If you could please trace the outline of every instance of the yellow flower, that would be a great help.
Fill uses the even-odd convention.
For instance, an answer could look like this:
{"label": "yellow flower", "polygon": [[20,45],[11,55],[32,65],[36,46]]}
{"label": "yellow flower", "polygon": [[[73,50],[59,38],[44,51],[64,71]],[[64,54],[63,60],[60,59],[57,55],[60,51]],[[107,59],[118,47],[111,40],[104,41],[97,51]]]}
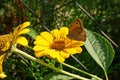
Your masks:
{"label": "yellow flower", "polygon": [[35,52],[35,56],[37,57],[48,56],[58,60],[60,62],[64,62],[67,57],[68,59],[71,54],[81,53],[82,52],[82,48],[79,46],[81,46],[85,43],[81,41],[72,40],[67,37],[69,31],[67,27],[63,27],[61,28],[59,29],[61,30],[55,29],[50,32],[51,33],[44,31],[46,32],[41,32],[40,35],[37,36],[34,42],[35,46],[34,45],[33,49]]}
{"label": "yellow flower", "polygon": [[13,34],[13,44],[18,44],[16,43],[23,45],[23,46],[27,46],[28,44],[28,42],[26,38],[21,36],[23,34],[27,34],[30,30],[27,28],[26,27],[30,25],[30,22],[24,22],[24,23],[19,25],[14,29]]}
{"label": "yellow flower", "polygon": [[3,71],[2,69],[2,65],[3,61],[4,60],[6,55],[5,52],[10,48],[10,44],[12,40],[12,35],[11,34],[8,34],[0,36],[0,78],[3,79],[6,77],[6,76]]}
{"label": "yellow flower", "polygon": [[21,36],[23,34],[25,34],[29,32],[29,29],[25,28],[30,25],[30,22],[24,22],[24,23],[15,28],[13,32],[13,36],[12,34],[1,35],[0,38],[0,78],[3,79],[6,77],[6,76],[3,71],[2,66],[2,64],[6,56],[6,54],[5,54],[8,49],[9,49],[11,45],[18,44],[16,43],[23,45],[23,46],[27,46],[28,44],[28,42],[26,38]]}
{"label": "yellow flower", "polygon": [[1,35],[0,38],[0,53],[3,52],[7,51],[9,49],[11,41],[12,41],[12,35],[11,34],[7,34],[5,35]]}

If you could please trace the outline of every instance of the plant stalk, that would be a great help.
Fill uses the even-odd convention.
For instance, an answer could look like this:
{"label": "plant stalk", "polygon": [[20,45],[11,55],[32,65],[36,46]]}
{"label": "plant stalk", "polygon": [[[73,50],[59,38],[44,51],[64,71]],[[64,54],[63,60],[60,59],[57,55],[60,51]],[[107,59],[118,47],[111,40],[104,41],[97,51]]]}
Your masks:
{"label": "plant stalk", "polygon": [[32,56],[18,49],[14,46],[12,46],[12,50],[11,48],[12,52],[14,52],[28,59],[36,62],[47,67],[57,71],[64,74],[68,75],[81,80],[90,80],[90,79],[82,77],[78,75],[74,74],[68,72],[55,67],[48,64],[43,61]]}
{"label": "plant stalk", "polygon": [[95,75],[91,74],[80,69],[74,67],[68,64],[64,63],[60,63],[62,64],[63,64],[63,65],[75,70],[85,74],[92,77],[96,78],[98,80],[104,80],[100,78]]}

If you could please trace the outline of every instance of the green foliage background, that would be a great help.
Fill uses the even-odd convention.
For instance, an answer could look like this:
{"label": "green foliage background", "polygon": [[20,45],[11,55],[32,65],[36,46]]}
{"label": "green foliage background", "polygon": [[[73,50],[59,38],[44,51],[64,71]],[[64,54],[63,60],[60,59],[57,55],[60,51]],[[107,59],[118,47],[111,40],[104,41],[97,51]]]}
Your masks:
{"label": "green foliage background", "polygon": [[[29,21],[31,22],[31,26],[29,27],[33,28],[39,35],[40,32],[46,30],[42,27],[41,23],[45,25],[46,25],[47,28],[51,30],[55,28],[59,28],[60,27],[65,26],[69,27],[70,23],[76,18],[80,18],[83,21],[84,27],[88,29],[96,32],[99,33],[99,32],[96,26],[92,20],[81,10],[78,7],[74,2],[69,2],[72,0],[24,0],[25,4],[29,6],[40,18],[40,20],[37,18],[26,8],[18,1],[20,0],[1,0],[0,3],[0,34],[4,34],[12,32],[15,27],[25,21]],[[110,1],[104,0],[75,0],[83,7],[93,16],[98,23],[102,25],[100,28],[102,30],[114,41],[119,45],[120,45],[120,6],[120,1],[118,0],[108,0]],[[22,57],[17,55],[13,55],[4,61],[3,67],[7,77],[5,80],[42,80],[44,76],[52,72],[56,72],[53,70],[36,63],[22,58]],[[82,63],[88,67],[88,72],[98,75],[100,77],[104,78],[104,73],[102,70],[91,57],[85,49],[83,46],[83,51],[81,55],[75,55]],[[115,57],[113,62],[108,70],[108,72],[109,80],[117,80],[119,79],[120,71],[119,69],[120,65],[120,49],[115,47],[114,46],[115,52]],[[78,68],[84,69],[80,66],[80,65],[71,58],[70,58],[66,60],[66,63],[70,64]],[[51,60],[48,59],[44,57],[42,59],[51,64],[54,66],[58,66],[59,67],[60,65]],[[22,47],[23,46],[19,46],[19,48],[29,53],[34,56],[33,51],[27,49]],[[34,45],[31,43],[35,40],[30,37],[28,37],[30,47]],[[80,74],[81,76],[81,73],[77,73],[73,70],[71,70],[65,67],[63,67],[64,69],[73,73]],[[59,8],[62,4],[63,6],[64,7]]]}

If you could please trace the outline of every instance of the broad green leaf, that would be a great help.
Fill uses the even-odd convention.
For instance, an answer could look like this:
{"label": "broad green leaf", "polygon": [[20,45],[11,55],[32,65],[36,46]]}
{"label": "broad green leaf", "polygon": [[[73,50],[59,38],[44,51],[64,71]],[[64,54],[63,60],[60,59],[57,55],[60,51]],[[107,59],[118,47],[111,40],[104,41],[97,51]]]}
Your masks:
{"label": "broad green leaf", "polygon": [[91,56],[97,63],[97,64],[104,70],[105,74],[108,68],[112,62],[114,57],[114,52],[113,48],[111,44],[107,39],[103,37],[99,34],[88,30],[86,30],[87,35],[87,39],[85,43],[85,46],[87,50]]}
{"label": "broad green leaf", "polygon": [[58,73],[50,73],[47,75],[45,75],[44,80],[71,80],[75,78],[68,76]]}
{"label": "broad green leaf", "polygon": [[37,35],[36,31],[32,28],[28,28],[30,29],[30,32],[27,34],[30,36],[34,39],[35,39]]}

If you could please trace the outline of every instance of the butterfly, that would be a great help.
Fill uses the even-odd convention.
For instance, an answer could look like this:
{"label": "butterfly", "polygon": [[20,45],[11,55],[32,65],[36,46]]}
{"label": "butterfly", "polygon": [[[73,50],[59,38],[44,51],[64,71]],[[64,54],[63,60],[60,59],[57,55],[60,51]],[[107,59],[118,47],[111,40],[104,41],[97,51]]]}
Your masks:
{"label": "butterfly", "polygon": [[78,18],[74,20],[71,24],[69,30],[69,34],[67,36],[71,39],[73,39],[79,41],[85,41],[86,39],[86,34],[84,28],[83,30],[83,25],[82,21]]}

